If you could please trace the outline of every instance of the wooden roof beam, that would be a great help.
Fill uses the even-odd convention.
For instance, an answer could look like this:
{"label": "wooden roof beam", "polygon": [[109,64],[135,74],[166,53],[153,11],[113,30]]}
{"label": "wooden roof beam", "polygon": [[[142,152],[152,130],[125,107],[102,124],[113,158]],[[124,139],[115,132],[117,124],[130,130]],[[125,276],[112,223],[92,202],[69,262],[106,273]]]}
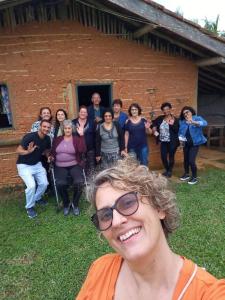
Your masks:
{"label": "wooden roof beam", "polygon": [[215,90],[216,89],[208,89],[204,87],[200,87],[199,85],[198,89],[198,92],[203,94],[206,93],[213,94]]}
{"label": "wooden roof beam", "polygon": [[147,24],[149,25],[146,25],[137,30],[133,33],[133,37],[136,39],[140,38],[142,36],[147,33],[151,32],[157,27],[159,26],[157,25],[151,24]]}
{"label": "wooden roof beam", "polygon": [[210,86],[221,90],[225,90],[225,87],[221,85],[211,81],[211,80],[206,79],[201,77],[199,77],[199,81],[205,83]]}
{"label": "wooden roof beam", "polygon": [[223,65],[225,62],[225,58],[223,57],[214,57],[210,58],[207,58],[198,60],[195,62],[197,66],[208,66],[220,64],[222,63]]}
{"label": "wooden roof beam", "polygon": [[225,78],[225,73],[214,68],[212,69],[209,67],[202,67],[203,70],[207,70],[208,72],[212,73],[213,76],[213,72],[214,73],[220,76]]}
{"label": "wooden roof beam", "polygon": [[207,56],[200,51],[196,50],[196,49],[189,46],[181,42],[180,42],[177,40],[167,36],[167,35],[157,32],[159,31],[154,31],[153,34],[168,41],[172,44],[176,45],[192,53],[193,53],[198,56],[202,57],[206,57]]}
{"label": "wooden roof beam", "polygon": [[220,84],[225,85],[225,80],[220,79],[216,78],[212,75],[210,75],[206,73],[203,71],[199,70],[199,75],[211,80]]}
{"label": "wooden roof beam", "polygon": [[16,6],[22,4],[29,2],[31,2],[31,0],[19,0],[11,1],[13,0],[10,0],[6,1],[0,1],[0,11],[1,9],[5,9],[7,8]]}

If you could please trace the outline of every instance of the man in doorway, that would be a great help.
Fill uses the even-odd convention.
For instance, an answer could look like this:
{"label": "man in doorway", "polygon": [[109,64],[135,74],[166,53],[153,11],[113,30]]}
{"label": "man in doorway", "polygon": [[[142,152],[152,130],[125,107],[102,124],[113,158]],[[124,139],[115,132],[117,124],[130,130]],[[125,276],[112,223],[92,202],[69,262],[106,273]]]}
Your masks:
{"label": "man in doorway", "polygon": [[114,120],[115,121],[117,121],[120,125],[124,132],[125,123],[128,117],[127,114],[122,111],[122,100],[120,99],[114,99],[113,104]]}
{"label": "man in doorway", "polygon": [[88,119],[95,122],[95,124],[101,123],[103,114],[104,110],[104,107],[100,106],[101,98],[99,94],[100,93],[93,93],[91,99],[92,103],[93,104],[88,107]]}
{"label": "man in doorway", "polygon": [[18,173],[24,182],[26,186],[25,194],[26,196],[26,206],[25,206],[29,218],[35,218],[37,214],[34,207],[36,203],[42,205],[47,204],[41,199],[48,185],[46,171],[42,165],[41,160],[43,154],[48,156],[51,147],[51,143],[50,138],[48,134],[51,128],[51,123],[47,120],[42,120],[40,123],[40,127],[38,131],[29,133],[24,136],[20,144],[17,148],[17,152],[19,155],[17,161],[17,167]]}

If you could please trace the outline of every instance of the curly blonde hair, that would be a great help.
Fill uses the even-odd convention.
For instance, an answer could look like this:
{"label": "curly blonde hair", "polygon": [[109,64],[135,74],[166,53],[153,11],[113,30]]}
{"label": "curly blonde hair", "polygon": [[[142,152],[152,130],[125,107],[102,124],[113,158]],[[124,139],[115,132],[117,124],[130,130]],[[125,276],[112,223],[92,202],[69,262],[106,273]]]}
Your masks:
{"label": "curly blonde hair", "polygon": [[168,186],[168,182],[166,178],[160,174],[151,171],[145,166],[137,164],[138,162],[130,158],[123,160],[119,160],[116,165],[97,174],[89,188],[88,192],[89,200],[96,211],[96,194],[99,187],[105,183],[109,183],[114,188],[126,191],[135,191],[146,197],[149,201],[149,203],[152,207],[165,213],[165,218],[161,222],[166,237],[178,227],[179,223],[179,211],[176,204],[176,196]]}

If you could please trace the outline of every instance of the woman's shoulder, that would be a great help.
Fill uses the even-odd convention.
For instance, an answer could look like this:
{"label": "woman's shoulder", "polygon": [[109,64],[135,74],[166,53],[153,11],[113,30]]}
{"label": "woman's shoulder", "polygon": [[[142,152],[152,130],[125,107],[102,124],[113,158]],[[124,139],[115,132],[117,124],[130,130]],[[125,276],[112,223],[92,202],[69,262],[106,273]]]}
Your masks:
{"label": "woman's shoulder", "polygon": [[109,253],[111,254],[106,254],[96,259],[93,263],[96,267],[99,266],[100,268],[104,268],[105,266],[109,266],[113,263],[114,264],[116,262],[120,262],[122,258],[119,254],[113,253]]}
{"label": "woman's shoulder", "polygon": [[163,119],[166,117],[164,115],[160,115],[153,120],[157,122],[164,120]]}
{"label": "woman's shoulder", "polygon": [[72,121],[72,122],[75,126],[78,122],[78,118],[74,118]]}
{"label": "woman's shoulder", "polygon": [[39,125],[41,121],[40,120],[36,120],[38,121],[33,122],[32,126]]}
{"label": "woman's shoulder", "polygon": [[147,118],[143,117],[141,117],[139,124],[144,124],[148,121]]}
{"label": "woman's shoulder", "polygon": [[180,125],[187,124],[185,119],[178,119]]}
{"label": "woman's shoulder", "polygon": [[40,122],[42,121],[38,120],[34,122],[31,127],[31,132],[38,131],[40,126]]}
{"label": "woman's shoulder", "polygon": [[[180,292],[188,285],[186,296],[187,298],[184,297],[184,299],[194,299],[194,296],[198,295],[200,300],[201,299],[205,300],[209,299],[216,300],[220,300],[225,299],[225,280],[219,280],[209,273],[203,268],[198,266],[188,259],[184,258],[184,264],[183,268],[181,272],[181,276],[177,286],[176,292],[182,293]],[[194,283],[189,285],[187,284],[189,281]]]}
{"label": "woman's shoulder", "polygon": [[122,257],[117,254],[108,254],[99,258],[93,262],[90,268],[86,279],[76,299],[80,300],[87,299],[98,300],[102,300],[109,299],[109,294],[113,295],[116,281],[121,265],[122,261]]}
{"label": "woman's shoulder", "polygon": [[121,111],[120,113],[120,117],[126,119],[128,118],[128,116],[125,112]]}
{"label": "woman's shoulder", "polygon": [[198,121],[204,120],[204,118],[198,115],[193,115],[192,118],[193,120]]}
{"label": "woman's shoulder", "polygon": [[116,254],[107,254],[105,255],[104,255],[94,261],[91,266],[89,276],[94,276],[94,278],[98,277],[98,281],[100,277],[104,279],[107,274],[114,272],[119,269],[122,261],[122,257],[120,255]]}
{"label": "woman's shoulder", "polygon": [[65,138],[62,136],[57,136],[59,137],[54,137],[53,141],[53,145],[57,145]]}
{"label": "woman's shoulder", "polygon": [[203,290],[204,292],[204,297],[201,299],[206,300],[210,299],[215,300],[220,300],[225,299],[225,280],[223,279],[218,279],[216,278],[205,270],[204,268],[198,267],[198,270],[196,275],[197,285],[199,286],[199,290]]}

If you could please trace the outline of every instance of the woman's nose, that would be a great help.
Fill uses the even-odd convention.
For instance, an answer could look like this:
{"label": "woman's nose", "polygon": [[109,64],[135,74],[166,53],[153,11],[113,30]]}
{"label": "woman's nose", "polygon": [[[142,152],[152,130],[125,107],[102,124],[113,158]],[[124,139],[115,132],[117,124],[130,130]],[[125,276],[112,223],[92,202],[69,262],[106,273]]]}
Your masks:
{"label": "woman's nose", "polygon": [[122,224],[127,222],[127,218],[128,217],[124,216],[118,212],[114,209],[113,212],[112,228],[113,227],[117,227],[121,225]]}

